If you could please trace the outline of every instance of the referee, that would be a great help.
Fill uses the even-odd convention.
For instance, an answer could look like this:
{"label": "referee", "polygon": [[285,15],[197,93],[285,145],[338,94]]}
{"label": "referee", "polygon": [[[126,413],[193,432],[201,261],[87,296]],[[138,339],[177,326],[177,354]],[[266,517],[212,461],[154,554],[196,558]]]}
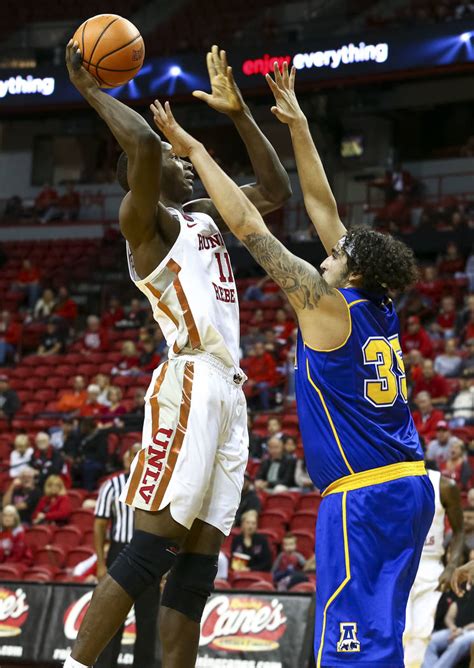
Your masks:
{"label": "referee", "polygon": [[[132,508],[121,502],[119,498],[129,476],[131,462],[134,456],[141,448],[141,443],[135,443],[123,456],[124,472],[109,478],[101,487],[96,505],[94,527],[94,543],[97,556],[97,576],[99,580],[105,576],[108,569],[122,549],[131,539],[133,534],[134,514]],[[160,664],[157,642],[158,636],[157,630],[160,594],[159,582],[154,584],[135,601],[136,635],[133,668],[157,668]],[[95,668],[116,668],[120,652],[124,626],[123,624],[99,657]],[[111,520],[111,540],[108,554],[105,558],[105,548],[108,525]]]}

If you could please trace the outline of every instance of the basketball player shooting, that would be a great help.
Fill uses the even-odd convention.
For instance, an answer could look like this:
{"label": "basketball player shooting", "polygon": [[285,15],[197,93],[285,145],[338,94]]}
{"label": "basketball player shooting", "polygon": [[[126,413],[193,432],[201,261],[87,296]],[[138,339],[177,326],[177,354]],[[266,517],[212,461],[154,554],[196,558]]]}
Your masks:
{"label": "basketball player shooting", "polygon": [[153,105],[155,121],[178,155],[189,156],[224,221],[287,296],[295,310],[299,325],[296,378],[298,413],[308,469],[315,485],[324,491],[318,515],[316,543],[317,586],[316,599],[315,657],[318,668],[341,666],[403,668],[402,638],[407,601],[434,512],[434,491],[425,469],[422,450],[407,401],[407,388],[400,347],[398,318],[386,290],[406,288],[417,276],[413,254],[402,242],[367,229],[347,230],[339,219],[337,208],[306,121],[294,94],[295,71],[275,69],[275,80],[268,81],[277,101],[272,111],[289,126],[307,211],[328,254],[319,270],[294,255],[269,232],[257,210],[212,159],[203,146],[176,123],[168,103]]}
{"label": "basketball player shooting", "polygon": [[[194,189],[192,165],[178,156],[136,112],[99,89],[95,79],[81,67],[81,53],[76,42],[67,44],[66,63],[72,83],[108,125],[124,152],[118,161],[118,179],[126,193],[120,206],[119,223],[126,241],[131,279],[147,298],[169,345],[169,359],[154,371],[146,396],[142,448],[132,464],[131,474],[121,499],[135,508],[135,530],[130,544],[122,551],[96,589],[70,657],[65,662],[67,668],[91,666],[122,623],[135,599],[153,582],[169,571],[160,609],[160,631],[164,668],[192,668],[196,662],[201,616],[217,572],[217,555],[225,536],[229,535],[239,503],[248,453],[247,412],[242,386],[245,376],[239,368],[239,318],[237,294],[230,261],[218,224],[217,211],[210,200],[199,200],[184,208]],[[257,183],[243,187],[243,197],[262,213],[277,209],[290,194],[289,179],[271,145],[258,129],[235,84],[224,53],[213,47],[207,58],[212,90],[211,95],[198,91],[195,95],[232,119],[245,144],[256,173]]]}

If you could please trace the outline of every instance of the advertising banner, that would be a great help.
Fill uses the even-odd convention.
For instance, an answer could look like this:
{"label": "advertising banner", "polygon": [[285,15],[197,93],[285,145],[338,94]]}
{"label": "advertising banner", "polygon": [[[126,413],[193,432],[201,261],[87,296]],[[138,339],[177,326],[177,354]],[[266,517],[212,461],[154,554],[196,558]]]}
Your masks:
{"label": "advertising banner", "polygon": [[9,660],[35,660],[40,654],[43,641],[49,623],[48,614],[51,608],[52,588],[48,586],[40,587],[19,583],[0,584],[0,665]]}

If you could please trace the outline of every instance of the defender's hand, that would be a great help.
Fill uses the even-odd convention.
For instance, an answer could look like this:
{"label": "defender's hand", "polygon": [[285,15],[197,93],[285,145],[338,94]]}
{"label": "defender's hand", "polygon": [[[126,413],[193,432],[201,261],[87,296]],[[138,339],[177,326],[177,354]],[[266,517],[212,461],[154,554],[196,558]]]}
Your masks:
{"label": "defender's hand", "polygon": [[276,105],[271,108],[271,112],[282,122],[290,125],[296,121],[304,119],[304,115],[300,107],[294,91],[294,85],[296,70],[293,66],[290,75],[288,71],[288,65],[285,61],[283,64],[283,71],[281,74],[277,63],[275,61],[274,66],[274,80],[269,73],[266,77],[267,82],[275,98]]}
{"label": "defender's hand", "polygon": [[217,45],[213,45],[210,52],[207,53],[206,59],[212,94],[205,93],[204,91],[197,90],[192,93],[193,96],[204,101],[212,108],[221,113],[232,115],[241,113],[244,109],[244,102],[240,91],[233,78],[232,68],[227,63],[226,51],[218,49]]}
{"label": "defender's hand", "polygon": [[93,76],[82,67],[82,55],[77,41],[73,42],[72,39],[68,43],[66,49],[66,64],[68,71],[70,80],[80,93],[85,96],[89,93],[99,88],[99,84]]}
{"label": "defender's hand", "polygon": [[454,570],[455,572],[455,567],[451,565],[447,565],[441,574],[439,578],[438,584],[437,591],[445,592],[450,590],[451,586],[451,580],[453,576]]}
{"label": "defender's hand", "polygon": [[[474,577],[474,561],[471,561],[458,568],[455,570],[451,580],[451,584],[452,588],[456,595],[462,597],[467,589],[468,592],[471,588]],[[467,588],[461,588],[465,584]]]}
{"label": "defender's hand", "polygon": [[159,101],[156,100],[149,106],[153,114],[154,121],[159,130],[163,133],[172,146],[174,151],[178,156],[183,157],[189,156],[193,148],[199,144],[196,139],[182,128],[176,121],[171,111],[168,100],[163,107]]}

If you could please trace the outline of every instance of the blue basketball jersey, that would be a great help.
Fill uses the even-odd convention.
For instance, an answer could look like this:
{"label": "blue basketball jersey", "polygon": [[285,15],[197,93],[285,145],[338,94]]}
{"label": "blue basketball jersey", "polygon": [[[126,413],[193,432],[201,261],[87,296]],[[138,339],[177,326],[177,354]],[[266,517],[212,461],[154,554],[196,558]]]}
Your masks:
{"label": "blue basketball jersey", "polygon": [[407,387],[399,336],[399,322],[392,301],[352,288],[338,290],[347,304],[350,320],[350,330],[346,341],[338,348],[325,351],[313,349],[304,342],[300,332],[298,336],[295,378],[297,406],[308,471],[317,487],[323,490],[336,479],[359,472],[401,462],[423,460],[423,453],[407,401]]}

